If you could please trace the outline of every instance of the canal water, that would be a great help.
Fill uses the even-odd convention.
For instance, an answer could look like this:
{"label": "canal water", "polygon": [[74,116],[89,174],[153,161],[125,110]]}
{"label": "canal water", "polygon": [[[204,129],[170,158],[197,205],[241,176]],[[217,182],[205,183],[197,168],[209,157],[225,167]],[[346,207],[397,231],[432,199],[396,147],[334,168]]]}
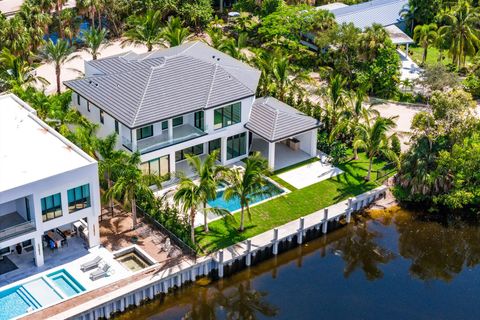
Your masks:
{"label": "canal water", "polygon": [[329,234],[260,263],[223,280],[211,282],[204,279],[167,297],[162,301],[157,300],[122,315],[120,319],[280,319],[480,319],[480,229],[478,225],[455,221],[443,222],[422,221],[413,218],[411,213],[396,208],[385,212],[374,212],[368,216],[356,217],[354,222]]}

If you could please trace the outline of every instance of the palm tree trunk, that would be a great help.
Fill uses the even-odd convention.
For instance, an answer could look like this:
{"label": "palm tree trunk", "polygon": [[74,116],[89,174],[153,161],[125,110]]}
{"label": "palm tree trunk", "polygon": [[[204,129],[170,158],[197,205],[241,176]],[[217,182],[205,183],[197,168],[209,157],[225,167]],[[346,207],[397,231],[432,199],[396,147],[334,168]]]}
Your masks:
{"label": "palm tree trunk", "polygon": [[241,210],[241,214],[240,229],[239,227],[240,232],[243,232],[244,230],[244,206],[242,203]]}
{"label": "palm tree trunk", "polygon": [[373,157],[370,157],[369,160],[369,166],[367,175],[366,180],[369,181],[371,180],[371,174],[373,161]]}
{"label": "palm tree trunk", "polygon": [[354,160],[358,160],[358,151],[356,147],[352,148],[355,150],[353,150],[354,152]]}
{"label": "palm tree trunk", "polygon": [[427,56],[427,52],[428,48],[426,45],[424,48],[422,60],[422,64],[425,64]]}
{"label": "palm tree trunk", "polygon": [[194,224],[195,212],[195,208],[191,208],[190,211],[190,223],[191,233],[190,231],[191,236],[191,240],[192,244],[195,244],[195,237]]}
{"label": "palm tree trunk", "polygon": [[204,229],[205,233],[208,233],[209,231],[208,223],[207,218],[206,208],[207,204],[206,202],[203,203],[204,213],[203,211],[204,217]]}
{"label": "palm tree trunk", "polygon": [[136,205],[136,201],[135,196],[133,196],[131,201],[132,211],[132,225],[133,223],[132,229],[135,229],[137,225],[137,218]]}
{"label": "palm tree trunk", "polygon": [[57,92],[59,95],[61,91],[60,90],[61,85],[60,80],[60,74],[61,72],[60,65],[56,65],[55,68],[56,78]]}
{"label": "palm tree trunk", "polygon": [[[114,211],[113,210],[113,195],[110,195],[109,198],[109,210],[113,218]],[[112,182],[108,173],[107,176],[107,181],[108,189],[109,191],[112,187]]]}

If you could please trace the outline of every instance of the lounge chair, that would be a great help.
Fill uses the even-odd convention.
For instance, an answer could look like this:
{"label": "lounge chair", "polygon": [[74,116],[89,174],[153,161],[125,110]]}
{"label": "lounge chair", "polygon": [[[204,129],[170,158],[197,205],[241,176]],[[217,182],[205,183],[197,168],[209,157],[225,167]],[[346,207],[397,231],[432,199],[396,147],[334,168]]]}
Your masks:
{"label": "lounge chair", "polygon": [[98,267],[98,266],[102,260],[103,259],[98,256],[97,256],[92,260],[87,262],[81,265],[80,269],[84,272],[91,269]]}
{"label": "lounge chair", "polygon": [[105,264],[101,267],[100,267],[94,271],[90,274],[90,279],[93,281],[104,277],[107,276],[110,269],[111,268],[109,264]]}

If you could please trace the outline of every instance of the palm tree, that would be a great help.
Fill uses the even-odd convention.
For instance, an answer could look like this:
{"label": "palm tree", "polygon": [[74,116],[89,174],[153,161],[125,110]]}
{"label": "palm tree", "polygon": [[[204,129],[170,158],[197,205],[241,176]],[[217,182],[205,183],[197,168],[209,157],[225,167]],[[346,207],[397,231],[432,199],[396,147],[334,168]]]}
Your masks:
{"label": "palm tree", "polygon": [[132,229],[135,229],[137,225],[137,207],[136,203],[137,195],[141,194],[144,195],[150,195],[150,197],[154,197],[152,190],[150,188],[150,182],[155,178],[156,185],[160,187],[158,176],[150,175],[144,175],[139,168],[139,165],[141,161],[139,152],[135,152],[128,157],[124,163],[122,163],[122,168],[117,179],[110,189],[107,191],[105,196],[109,198],[114,196],[123,198],[123,203],[126,207],[130,207],[132,214]]}
{"label": "palm tree", "polygon": [[376,59],[378,53],[380,48],[385,48],[390,42],[388,34],[381,24],[374,24],[366,28],[362,34],[360,34],[359,43],[359,47],[360,57],[364,62],[369,62]]}
{"label": "palm tree", "polygon": [[[99,160],[99,169],[101,177],[103,177],[107,183],[107,190],[111,189],[113,185],[113,178],[120,170],[127,156],[125,152],[115,149],[117,141],[117,136],[114,132],[113,134],[109,135],[103,139],[97,139],[97,151]],[[113,217],[113,198],[110,193],[107,198],[109,206],[109,210]]]}
{"label": "palm tree", "polygon": [[347,79],[340,74],[336,74],[330,78],[329,84],[326,90],[322,89],[320,90],[320,94],[323,95],[324,102],[323,105],[321,119],[324,123],[325,129],[327,133],[331,134],[337,126],[341,119],[342,114],[345,110],[347,104],[348,98],[348,92],[346,88],[347,83]]}
{"label": "palm tree", "polygon": [[201,186],[190,179],[186,177],[182,178],[176,191],[175,190],[174,199],[175,203],[180,206],[182,211],[187,214],[190,226],[190,230],[191,240],[192,244],[195,244],[195,218],[198,208],[206,201],[204,189]]}
{"label": "palm tree", "polygon": [[[215,163],[218,158],[219,152],[220,151],[216,150],[211,153],[202,161],[199,156],[193,155],[186,155],[187,160],[189,164],[199,178],[199,187],[201,192],[203,192],[203,210],[206,211],[207,209],[207,201],[212,200],[216,198],[217,190],[218,185],[221,179],[221,173],[227,171],[225,167],[216,165]],[[204,231],[207,232],[209,231],[208,226],[207,215],[204,211]]]}
{"label": "palm tree", "polygon": [[89,31],[84,34],[85,50],[89,52],[92,56],[93,61],[94,59],[95,61],[100,54],[99,51],[101,47],[105,47],[106,45],[106,40],[107,30],[103,28],[101,29],[96,29],[92,27],[90,27]]}
{"label": "palm tree", "polygon": [[13,55],[22,56],[25,60],[29,56],[31,44],[31,39],[29,35],[28,30],[23,20],[20,15],[16,15],[9,19],[5,19],[1,26],[0,30],[0,34],[1,48],[5,47],[9,49]]}
{"label": "palm tree", "polygon": [[48,81],[44,78],[36,75],[35,69],[26,61],[20,57],[11,53],[11,52],[8,48],[4,48],[0,53],[0,82],[5,82],[9,87],[18,86],[24,87],[29,86],[33,84],[39,83],[47,85]]}
{"label": "palm tree", "polygon": [[369,160],[369,166],[367,175],[365,179],[370,182],[373,162],[373,158],[383,154],[387,158],[398,163],[398,157],[389,147],[391,138],[387,135],[389,131],[393,129],[396,125],[393,118],[376,117],[373,122],[368,118],[362,123],[358,124],[356,138],[354,142],[354,147],[364,149]]}
{"label": "palm tree", "polygon": [[269,182],[266,176],[270,174],[267,160],[261,156],[260,152],[255,152],[245,160],[245,168],[234,168],[226,173],[226,179],[228,185],[224,192],[224,197],[227,201],[234,198],[240,199],[241,209],[240,233],[244,231],[244,214],[246,209],[249,219],[251,220],[250,204],[253,199],[265,195],[271,195],[273,191]]}
{"label": "palm tree", "polygon": [[188,28],[183,27],[180,18],[176,17],[170,17],[166,25],[162,30],[161,34],[161,38],[165,47],[172,47],[180,45],[184,43],[192,36]]}
{"label": "palm tree", "polygon": [[41,55],[47,62],[54,64],[56,79],[57,93],[61,93],[61,80],[60,82],[61,74],[61,68],[63,64],[72,60],[78,57],[78,55],[71,55],[75,51],[74,47],[70,46],[68,42],[62,39],[59,39],[56,44],[51,40],[47,43]]}
{"label": "palm tree", "polygon": [[432,24],[420,25],[416,26],[414,30],[414,40],[422,46],[423,50],[422,61],[422,65],[426,62],[427,54],[428,47],[436,41],[438,36],[437,31],[437,25],[433,23]]}
{"label": "palm tree", "polygon": [[30,2],[26,2],[22,4],[20,11],[19,10],[18,14],[23,20],[26,28],[30,37],[30,50],[33,52],[37,52],[38,47],[44,42],[43,36],[48,32],[48,27],[52,21],[51,17],[49,13],[43,13],[41,8],[36,4]]}
{"label": "palm tree", "polygon": [[245,55],[242,51],[242,49],[246,47],[247,39],[248,35],[245,33],[240,33],[238,37],[238,39],[230,38],[226,40],[223,40],[218,49],[224,52],[225,52],[234,58],[240,60],[246,60],[246,56]]}
{"label": "palm tree", "polygon": [[127,38],[121,43],[146,44],[148,52],[152,51],[153,47],[161,42],[162,28],[161,26],[162,22],[162,15],[159,10],[155,11],[150,9],[148,9],[145,15],[137,16],[131,16],[128,20],[128,24],[130,25],[130,29],[125,32],[124,35]]}
{"label": "palm tree", "polygon": [[231,295],[226,298],[226,305],[223,306],[227,313],[227,319],[257,319],[258,315],[262,315],[262,318],[273,317],[278,314],[278,308],[266,301],[268,293],[264,291],[258,291],[252,288],[250,280],[247,280],[239,284],[235,289]]}
{"label": "palm tree", "polygon": [[97,153],[96,154],[98,143],[98,139],[96,133],[98,129],[99,125],[91,122],[85,121],[80,126],[76,127],[74,132],[69,137],[72,141],[86,153],[90,156],[98,160]]}
{"label": "palm tree", "polygon": [[469,2],[462,0],[451,10],[445,12],[441,17],[446,24],[439,28],[438,33],[441,38],[449,41],[450,45],[449,51],[452,58],[452,64],[456,65],[460,67],[465,65],[467,55],[468,56],[473,56],[480,45],[480,41],[478,35],[479,30],[478,26],[478,22],[480,18],[479,9],[471,6]]}

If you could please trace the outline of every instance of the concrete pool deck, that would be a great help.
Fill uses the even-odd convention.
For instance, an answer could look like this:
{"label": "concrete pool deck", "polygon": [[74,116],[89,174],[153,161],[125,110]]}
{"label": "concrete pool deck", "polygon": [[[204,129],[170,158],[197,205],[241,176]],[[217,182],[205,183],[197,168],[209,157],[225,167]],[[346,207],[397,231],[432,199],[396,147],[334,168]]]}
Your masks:
{"label": "concrete pool deck", "polygon": [[278,174],[278,177],[298,189],[302,189],[303,188],[333,177],[344,172],[342,170],[326,162],[325,155],[320,155],[320,157],[317,161],[309,163],[297,168]]}

